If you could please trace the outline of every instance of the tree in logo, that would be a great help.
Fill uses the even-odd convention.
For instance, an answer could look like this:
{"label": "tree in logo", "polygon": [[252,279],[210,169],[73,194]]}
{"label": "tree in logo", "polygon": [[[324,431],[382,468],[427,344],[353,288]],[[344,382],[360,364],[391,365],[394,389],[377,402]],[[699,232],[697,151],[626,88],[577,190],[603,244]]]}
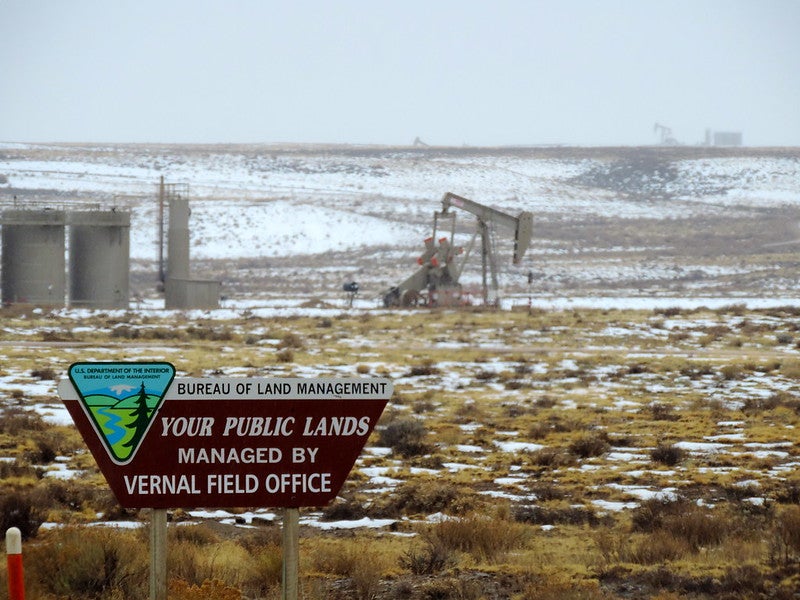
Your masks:
{"label": "tree in logo", "polygon": [[150,420],[149,415],[150,411],[147,404],[147,400],[148,396],[143,382],[142,382],[138,397],[135,402],[135,407],[131,414],[133,421],[126,427],[134,430],[133,437],[126,443],[122,445],[125,447],[135,449],[148,427]]}

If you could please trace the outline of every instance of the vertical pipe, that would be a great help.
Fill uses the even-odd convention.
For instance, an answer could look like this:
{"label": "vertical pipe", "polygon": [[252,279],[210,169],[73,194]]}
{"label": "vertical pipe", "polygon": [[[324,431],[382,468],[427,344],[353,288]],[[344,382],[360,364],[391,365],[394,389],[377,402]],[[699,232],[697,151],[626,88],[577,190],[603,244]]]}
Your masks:
{"label": "vertical pipe", "polygon": [[10,527],[6,533],[7,563],[7,568],[9,600],[24,600],[25,596],[23,566],[22,557],[21,534],[20,530],[15,527]]}
{"label": "vertical pipe", "polygon": [[164,183],[164,177],[163,174],[160,178],[159,189],[159,201],[158,215],[159,237],[159,250],[158,254],[159,260],[159,281],[163,284],[165,280],[164,261],[164,198],[165,194]]}
{"label": "vertical pipe", "polygon": [[167,600],[167,595],[167,556],[166,552],[167,540],[167,509],[152,509],[150,536],[150,548],[151,552],[150,571],[150,600]]}
{"label": "vertical pipe", "polygon": [[533,272],[529,270],[527,275],[528,289],[528,314],[531,315],[532,313],[532,294]]}
{"label": "vertical pipe", "polygon": [[299,552],[299,508],[285,508],[283,522],[283,556],[282,587],[282,600],[298,600],[298,574]]}
{"label": "vertical pipe", "polygon": [[488,272],[490,261],[490,254],[491,250],[488,226],[480,219],[478,225],[481,233],[482,255],[481,253],[482,267],[482,285],[483,303],[485,307],[489,304]]}

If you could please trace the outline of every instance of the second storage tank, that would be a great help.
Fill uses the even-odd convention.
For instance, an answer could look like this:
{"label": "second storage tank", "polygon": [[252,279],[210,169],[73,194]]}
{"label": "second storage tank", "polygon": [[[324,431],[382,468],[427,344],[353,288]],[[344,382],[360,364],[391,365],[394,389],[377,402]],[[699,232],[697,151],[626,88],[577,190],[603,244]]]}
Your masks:
{"label": "second storage tank", "polygon": [[127,308],[129,303],[130,245],[130,213],[116,210],[103,211],[102,210],[68,212],[69,236],[69,302],[71,307],[102,308]]}

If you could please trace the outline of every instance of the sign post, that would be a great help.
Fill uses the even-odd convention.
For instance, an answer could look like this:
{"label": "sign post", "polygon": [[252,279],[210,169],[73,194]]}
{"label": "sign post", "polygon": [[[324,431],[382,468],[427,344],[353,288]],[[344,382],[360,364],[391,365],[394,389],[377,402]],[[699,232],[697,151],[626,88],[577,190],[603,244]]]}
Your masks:
{"label": "sign post", "polygon": [[282,538],[283,558],[282,581],[282,600],[297,600],[298,596],[299,566],[299,508],[284,508]]}
{"label": "sign post", "polygon": [[151,514],[150,543],[151,552],[150,577],[150,600],[167,600],[167,575],[166,571],[167,559],[167,509],[152,509]]}
{"label": "sign post", "polygon": [[284,508],[284,598],[297,598],[297,532],[300,506],[324,506],[336,497],[392,394],[392,382],[384,378],[175,378],[175,368],[169,363],[108,362],[104,363],[74,363],[69,370],[69,378],[59,382],[58,392],[120,505],[126,508],[153,508],[151,540],[152,553],[151,600],[161,600],[160,592],[166,585],[166,574],[155,563],[166,550],[166,509],[199,507],[218,508],[245,507]]}

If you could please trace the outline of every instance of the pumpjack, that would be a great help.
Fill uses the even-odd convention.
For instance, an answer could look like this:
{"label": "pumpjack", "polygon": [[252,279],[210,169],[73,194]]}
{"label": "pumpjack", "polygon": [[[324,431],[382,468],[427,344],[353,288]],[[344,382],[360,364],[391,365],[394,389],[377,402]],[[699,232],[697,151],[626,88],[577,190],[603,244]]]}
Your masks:
{"label": "pumpjack", "polygon": [[[533,224],[532,213],[523,211],[516,217],[461,196],[448,192],[442,197],[442,211],[434,211],[433,234],[425,240],[425,250],[418,259],[419,269],[403,282],[384,293],[383,302],[386,307],[423,305],[432,306],[449,306],[462,304],[462,291],[459,278],[479,236],[480,238],[483,304],[487,305],[498,304],[498,271],[494,240],[495,229],[500,228],[513,232],[514,238],[513,263],[518,265],[531,243]],[[454,246],[456,209],[461,209],[476,217],[477,225],[466,249]],[[446,234],[437,239],[441,231]]]}

